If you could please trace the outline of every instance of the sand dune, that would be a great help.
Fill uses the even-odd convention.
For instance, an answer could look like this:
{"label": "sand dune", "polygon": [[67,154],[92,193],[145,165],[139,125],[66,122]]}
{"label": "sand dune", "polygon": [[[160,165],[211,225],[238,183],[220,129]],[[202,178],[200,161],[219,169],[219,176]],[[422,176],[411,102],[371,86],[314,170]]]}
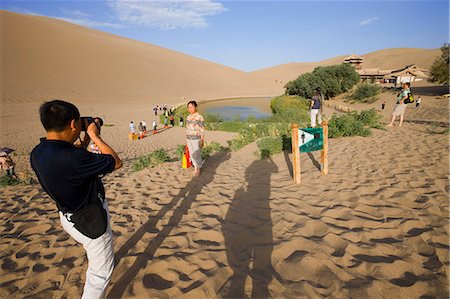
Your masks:
{"label": "sand dune", "polygon": [[280,93],[280,89],[275,84],[234,69],[184,54],[149,44],[101,32],[50,18],[17,14],[1,10],[2,62],[2,78],[1,85],[3,102],[13,102],[19,100],[27,102],[39,102],[48,97],[56,97],[65,98],[80,103],[88,101],[111,103],[123,102],[154,103],[158,102],[179,103],[182,96],[190,98],[226,97],[252,95],[268,95]]}
{"label": "sand dune", "polygon": [[[357,53],[364,58],[363,65],[364,68],[397,69],[405,67],[406,65],[415,64],[424,69],[429,69],[434,61],[440,54],[440,49],[425,49],[403,48],[395,48],[391,49],[385,49],[365,54]],[[296,78],[300,75],[304,73],[313,71],[316,66],[328,66],[342,63],[343,61],[348,55],[344,55],[318,62],[294,63],[294,62],[251,72],[256,76],[266,79],[284,86],[288,82]]]}
{"label": "sand dune", "polygon": [[[39,123],[37,110],[41,101],[53,97],[61,97],[75,102],[83,114],[104,116],[103,138],[117,150],[124,161],[124,167],[104,178],[115,241],[116,266],[108,292],[108,298],[244,298],[249,297],[294,298],[449,298],[449,239],[448,134],[441,134],[448,126],[448,100],[439,97],[434,88],[424,87],[413,92],[423,98],[421,109],[407,107],[405,127],[374,131],[372,136],[332,139],[329,144],[329,175],[321,176],[317,166],[320,153],[301,154],[302,185],[292,184],[292,167],[290,154],[286,152],[265,160],[256,160],[254,142],[238,152],[220,152],[207,160],[202,174],[198,179],[181,169],[178,161],[165,163],[155,168],[132,173],[132,159],[160,147],[172,150],[184,141],[184,129],[172,128],[139,141],[127,141],[127,125],[130,120],[152,120],[151,104],[179,100],[182,95],[189,97],[222,97],[272,91],[272,85],[245,73],[154,46],[102,33],[51,19],[1,12],[2,38],[2,75],[1,140],[6,145],[18,148],[18,171],[30,171],[28,152],[44,133]],[[4,187],[0,193],[0,298],[76,298],[81,295],[87,264],[83,249],[61,229],[55,205],[36,182],[30,185]],[[375,104],[348,105],[355,109],[380,108],[380,102],[387,100],[384,119],[388,120],[393,107],[393,93],[385,92]],[[222,132],[207,132],[207,141],[227,142],[234,134]]]}

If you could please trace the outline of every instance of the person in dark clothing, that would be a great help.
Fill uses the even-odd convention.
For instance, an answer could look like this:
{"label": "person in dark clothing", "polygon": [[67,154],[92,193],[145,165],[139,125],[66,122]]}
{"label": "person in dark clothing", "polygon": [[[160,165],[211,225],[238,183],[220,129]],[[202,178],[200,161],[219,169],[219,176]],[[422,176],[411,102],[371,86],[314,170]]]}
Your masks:
{"label": "person in dark clothing", "polygon": [[320,87],[317,87],[314,92],[314,96],[312,98],[310,102],[310,119],[311,127],[315,128],[316,124],[316,118],[320,127],[322,120],[322,108],[323,96],[322,96]]}
{"label": "person in dark clothing", "polygon": [[[81,118],[78,110],[73,104],[59,100],[45,102],[40,108],[40,119],[47,133],[46,138],[42,138],[30,155],[31,165],[36,174],[41,185],[46,193],[56,202],[62,227],[72,238],[83,245],[88,258],[88,265],[82,298],[102,298],[110,280],[114,266],[114,254],[109,212],[103,184],[100,177],[121,167],[123,163],[113,149],[102,140],[99,129],[100,125],[95,121],[89,124],[87,120]],[[102,154],[89,153],[86,149],[91,140],[96,144]],[[82,130],[86,130],[82,141],[80,136]]]}

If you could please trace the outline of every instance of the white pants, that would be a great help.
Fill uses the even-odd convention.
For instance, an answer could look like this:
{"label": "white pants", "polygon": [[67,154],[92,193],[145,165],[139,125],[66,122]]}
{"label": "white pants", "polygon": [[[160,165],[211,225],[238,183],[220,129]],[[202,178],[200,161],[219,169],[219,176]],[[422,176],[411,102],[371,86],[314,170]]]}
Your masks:
{"label": "white pants", "polygon": [[189,150],[190,158],[193,164],[196,168],[201,168],[203,163],[202,159],[201,140],[195,140],[187,139],[187,145]]}
{"label": "white pants", "polygon": [[322,116],[320,110],[321,109],[311,109],[310,112],[310,119],[311,127],[316,127],[316,117],[320,127],[322,121]]}
{"label": "white pants", "polygon": [[[63,213],[59,211],[61,224],[63,228],[73,239],[82,244],[86,252],[88,260],[88,268],[86,274],[86,280],[83,292],[82,299],[104,298],[106,294],[104,293],[111,278],[114,266],[114,255],[112,233],[110,225],[110,216],[107,202],[105,199],[103,206],[107,213],[107,217],[108,227],[104,234],[96,239],[92,239],[84,235],[75,228],[73,223],[67,220]],[[68,213],[69,219],[71,214]]]}

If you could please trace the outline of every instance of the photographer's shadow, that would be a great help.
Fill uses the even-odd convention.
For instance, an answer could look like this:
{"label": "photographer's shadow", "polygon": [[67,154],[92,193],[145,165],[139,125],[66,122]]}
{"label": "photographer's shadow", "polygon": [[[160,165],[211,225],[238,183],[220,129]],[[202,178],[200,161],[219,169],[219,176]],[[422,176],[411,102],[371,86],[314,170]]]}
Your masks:
{"label": "photographer's shadow", "polygon": [[[235,194],[223,224],[223,231],[228,262],[233,271],[232,277],[221,291],[221,295],[226,298],[247,298],[245,291],[245,282],[249,274],[252,279],[253,285],[251,298],[270,298],[268,286],[272,278],[273,271],[271,263],[271,256],[273,249],[273,242],[271,212],[269,201],[270,197],[270,186],[271,174],[278,171],[277,165],[269,158],[259,161],[254,161],[246,170],[246,176],[247,190],[241,186]],[[253,261],[252,269],[248,266]]]}
{"label": "photographer's shadow", "polygon": [[115,274],[120,276],[113,284],[108,294],[107,298],[121,298],[130,284],[135,278],[141,269],[145,268],[148,262],[153,260],[155,253],[164,241],[171,233],[174,228],[178,226],[181,221],[183,216],[187,214],[192,204],[205,186],[212,182],[215,176],[218,167],[230,158],[230,153],[227,151],[221,151],[208,159],[202,169],[204,169],[200,177],[194,177],[167,205],[163,206],[156,216],[149,216],[148,221],[135,231],[135,232],[121,247],[115,254],[116,265],[118,265],[121,259],[129,255],[129,251],[142,239],[147,232],[154,232],[159,221],[165,218],[168,212],[174,208],[173,212],[168,221],[142,252],[138,254],[136,259],[123,274]]}

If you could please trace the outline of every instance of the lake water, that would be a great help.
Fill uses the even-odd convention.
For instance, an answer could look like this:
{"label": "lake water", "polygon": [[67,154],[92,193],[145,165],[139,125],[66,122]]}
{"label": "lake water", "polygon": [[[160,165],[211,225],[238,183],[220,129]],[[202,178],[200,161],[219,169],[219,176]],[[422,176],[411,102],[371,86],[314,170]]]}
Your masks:
{"label": "lake water", "polygon": [[270,105],[270,98],[257,98],[253,99],[238,99],[219,101],[208,103],[203,104],[199,107],[200,112],[219,114],[224,120],[232,120],[238,117],[242,119],[246,119],[250,116],[253,116],[257,118],[265,118],[271,116]]}
{"label": "lake water", "polygon": [[259,108],[255,107],[233,106],[223,106],[221,107],[214,107],[206,109],[205,108],[205,112],[210,113],[214,113],[218,114],[225,120],[233,120],[239,116],[241,119],[245,119],[249,117],[249,116],[253,116],[257,118],[263,118],[268,117],[272,114],[265,112],[261,111]]}

